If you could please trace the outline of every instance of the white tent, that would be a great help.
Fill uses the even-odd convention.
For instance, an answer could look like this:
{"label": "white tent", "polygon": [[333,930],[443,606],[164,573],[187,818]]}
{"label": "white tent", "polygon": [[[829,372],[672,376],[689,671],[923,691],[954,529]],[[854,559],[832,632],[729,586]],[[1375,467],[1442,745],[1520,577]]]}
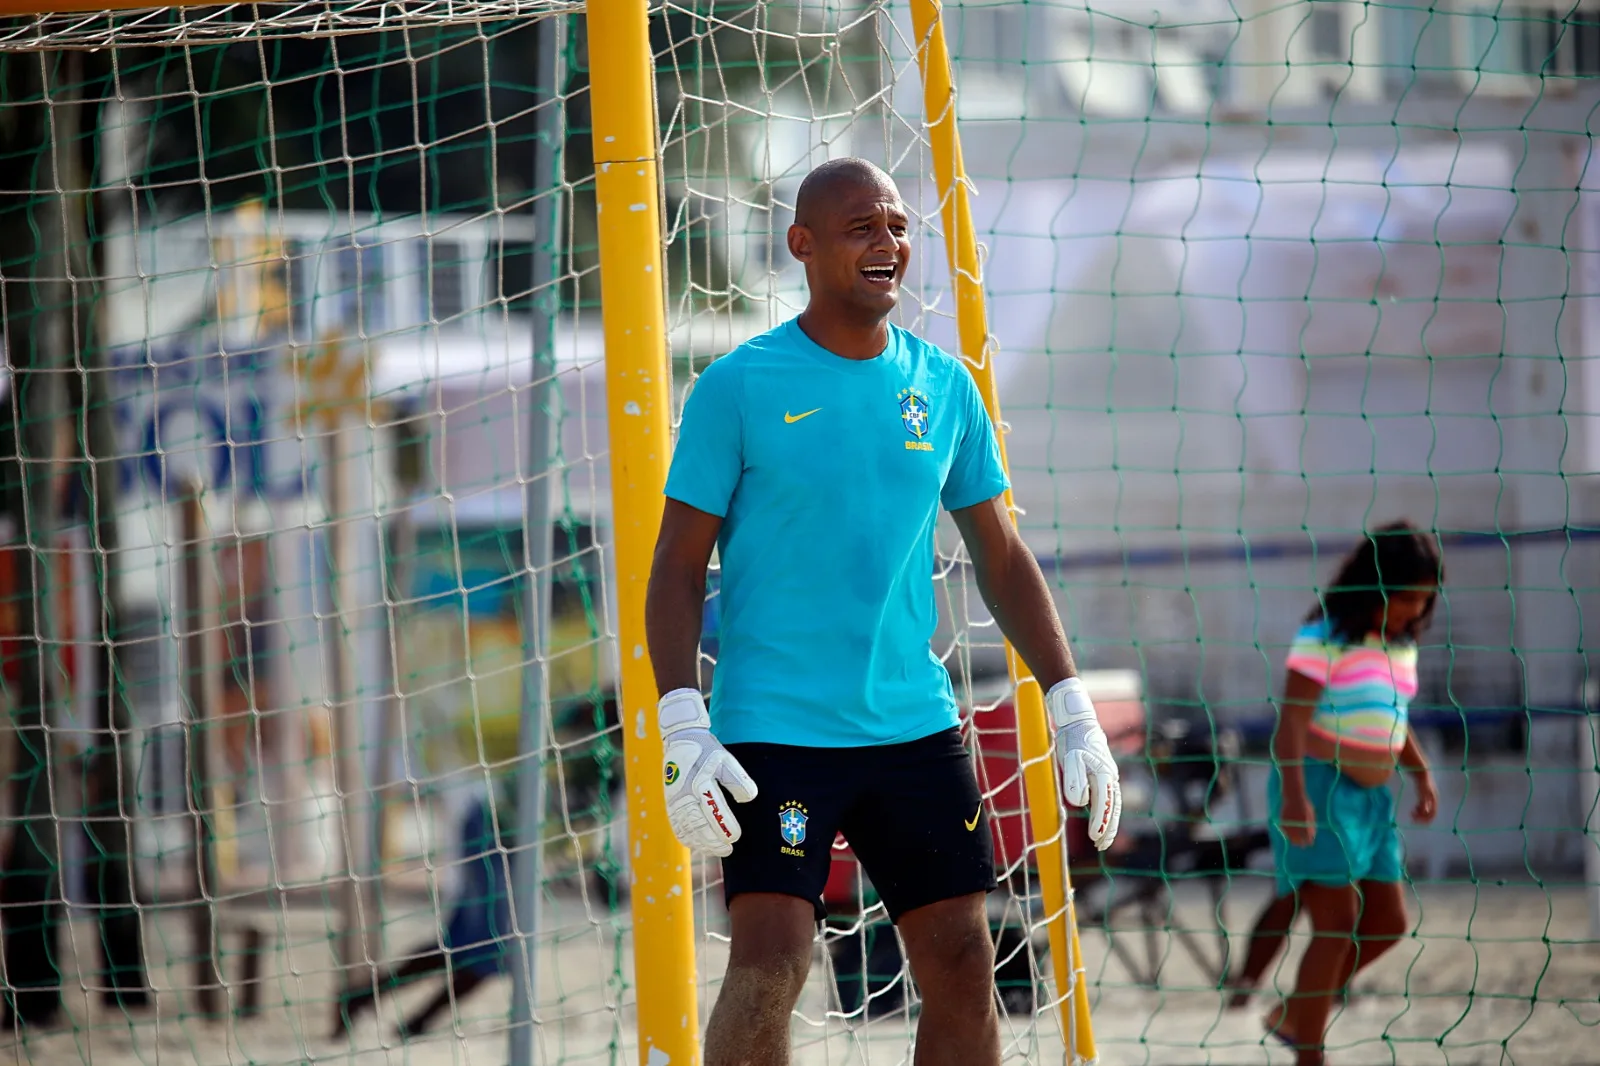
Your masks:
{"label": "white tent", "polygon": [[[1508,159],[1495,153],[1448,150],[1392,156],[1356,151],[1301,157],[1286,149],[1247,163],[1208,162],[1189,174],[1153,175],[1139,183],[1072,180],[977,186],[975,218],[987,250],[985,278],[1016,491],[1037,548],[1051,551],[1169,536],[1181,527],[1192,540],[1264,527],[1350,524],[1373,504],[1393,508],[1435,492],[1433,478],[1493,477],[1500,444],[1491,412],[1507,414],[1510,397],[1490,391],[1501,349],[1500,242],[1513,208]],[[1462,487],[1440,500],[1448,523],[1484,519],[1483,498]],[[951,347],[953,322],[930,316],[926,332]],[[943,282],[942,257],[925,254],[923,267],[935,287]],[[1442,184],[1453,173],[1471,175],[1460,187]]]}

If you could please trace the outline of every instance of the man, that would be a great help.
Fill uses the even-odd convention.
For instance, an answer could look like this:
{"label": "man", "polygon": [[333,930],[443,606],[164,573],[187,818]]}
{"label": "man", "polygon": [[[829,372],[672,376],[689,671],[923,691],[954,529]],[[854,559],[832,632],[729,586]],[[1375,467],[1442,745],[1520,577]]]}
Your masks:
{"label": "man", "polygon": [[[1093,795],[1090,836],[1103,850],[1114,838],[1121,809],[1117,770],[1074,665],[1044,577],[1010,522],[1001,497],[1008,485],[991,425],[974,382],[960,362],[889,323],[910,257],[906,212],[888,175],[862,160],[838,159],[816,168],[801,185],[787,247],[805,267],[811,299],[801,315],[719,359],[702,374],[685,406],[648,593],[647,634],[659,690],[667,808],[676,836],[697,853],[721,857],[731,924],[731,961],[706,1034],[706,1066],[773,1066],[789,1062],[789,1018],[809,971],[835,831],[842,830],[900,932],[922,1001],[915,1063],[981,1066],[1001,1061],[985,894],[995,886],[992,843],[947,671],[929,648],[937,617],[932,580],[937,509],[949,509],[968,548],[983,599],[1047,693],[1070,802],[1082,806]],[[710,715],[698,689],[697,656],[707,566],[714,547],[721,558],[721,633]]]}

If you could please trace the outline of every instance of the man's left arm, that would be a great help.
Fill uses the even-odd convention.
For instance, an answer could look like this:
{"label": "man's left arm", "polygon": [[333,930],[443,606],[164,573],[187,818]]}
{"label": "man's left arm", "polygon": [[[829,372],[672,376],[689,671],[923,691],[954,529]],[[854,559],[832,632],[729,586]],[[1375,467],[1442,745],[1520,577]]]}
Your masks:
{"label": "man's left arm", "polygon": [[1003,495],[951,513],[973,562],[977,587],[986,606],[1043,689],[1048,692],[1063,680],[1076,676],[1076,668],[1051,593],[1035,557],[1021,539],[1007,512]]}
{"label": "man's left arm", "polygon": [[1003,495],[951,512],[972,560],[976,583],[983,601],[1046,695],[1046,706],[1056,738],[1056,754],[1062,766],[1065,797],[1070,806],[1089,806],[1089,838],[1100,851],[1110,847],[1116,836],[1122,807],[1118,769],[1087,692],[1078,678],[1068,643],[1042,570],[1009,519]]}

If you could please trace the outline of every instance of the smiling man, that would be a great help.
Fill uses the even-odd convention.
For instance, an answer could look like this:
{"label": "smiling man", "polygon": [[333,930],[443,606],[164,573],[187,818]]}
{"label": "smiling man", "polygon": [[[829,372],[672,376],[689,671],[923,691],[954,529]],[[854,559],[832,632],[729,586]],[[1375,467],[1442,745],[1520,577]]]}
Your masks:
{"label": "smiling man", "polygon": [[[890,178],[865,160],[837,159],[815,169],[801,185],[787,247],[806,270],[810,299],[799,317],[747,343],[706,368],[685,406],[650,583],[646,622],[660,699],[667,809],[675,833],[692,851],[721,857],[731,924],[731,960],[706,1035],[706,1066],[772,1066],[789,1062],[789,1017],[809,972],[835,832],[842,831],[900,931],[922,1000],[915,1063],[984,1066],[1001,1061],[985,894],[996,886],[992,842],[948,673],[929,647],[937,619],[933,583],[936,522],[941,505],[951,512],[972,558],[978,588],[997,621],[1048,694],[1069,803],[1091,806],[1091,838],[1103,849],[1115,838],[1121,803],[1116,767],[1076,671],[1048,587],[1003,507],[1006,479],[992,427],[972,378],[957,360],[890,323],[910,257],[906,211]],[[709,712],[698,687],[698,645],[707,567],[714,547],[722,560],[721,645]]]}

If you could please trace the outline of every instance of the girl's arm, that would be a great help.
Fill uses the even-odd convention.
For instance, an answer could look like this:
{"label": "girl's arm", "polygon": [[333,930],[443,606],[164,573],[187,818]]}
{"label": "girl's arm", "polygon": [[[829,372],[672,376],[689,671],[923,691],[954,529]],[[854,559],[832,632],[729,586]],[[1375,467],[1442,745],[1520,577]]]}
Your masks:
{"label": "girl's arm", "polygon": [[1273,750],[1282,788],[1279,827],[1290,843],[1303,848],[1314,843],[1317,831],[1315,815],[1305,786],[1304,761],[1309,726],[1324,685],[1290,668],[1285,685],[1285,692],[1273,741]]}
{"label": "girl's arm", "polygon": [[1305,795],[1303,760],[1305,756],[1307,732],[1314,712],[1325,687],[1319,682],[1292,669],[1287,674],[1284,695],[1273,740],[1272,751],[1281,776],[1284,797],[1302,799]]}
{"label": "girl's arm", "polygon": [[1435,816],[1438,808],[1438,792],[1430,768],[1417,740],[1414,730],[1408,725],[1406,739],[1398,760],[1402,768],[1413,775],[1413,781],[1417,794],[1417,801],[1413,811],[1413,819],[1420,824],[1429,824]]}
{"label": "girl's arm", "polygon": [[1402,768],[1409,772],[1416,774],[1429,774],[1431,770],[1416,738],[1415,731],[1408,725],[1404,744],[1399,756],[1399,763]]}

